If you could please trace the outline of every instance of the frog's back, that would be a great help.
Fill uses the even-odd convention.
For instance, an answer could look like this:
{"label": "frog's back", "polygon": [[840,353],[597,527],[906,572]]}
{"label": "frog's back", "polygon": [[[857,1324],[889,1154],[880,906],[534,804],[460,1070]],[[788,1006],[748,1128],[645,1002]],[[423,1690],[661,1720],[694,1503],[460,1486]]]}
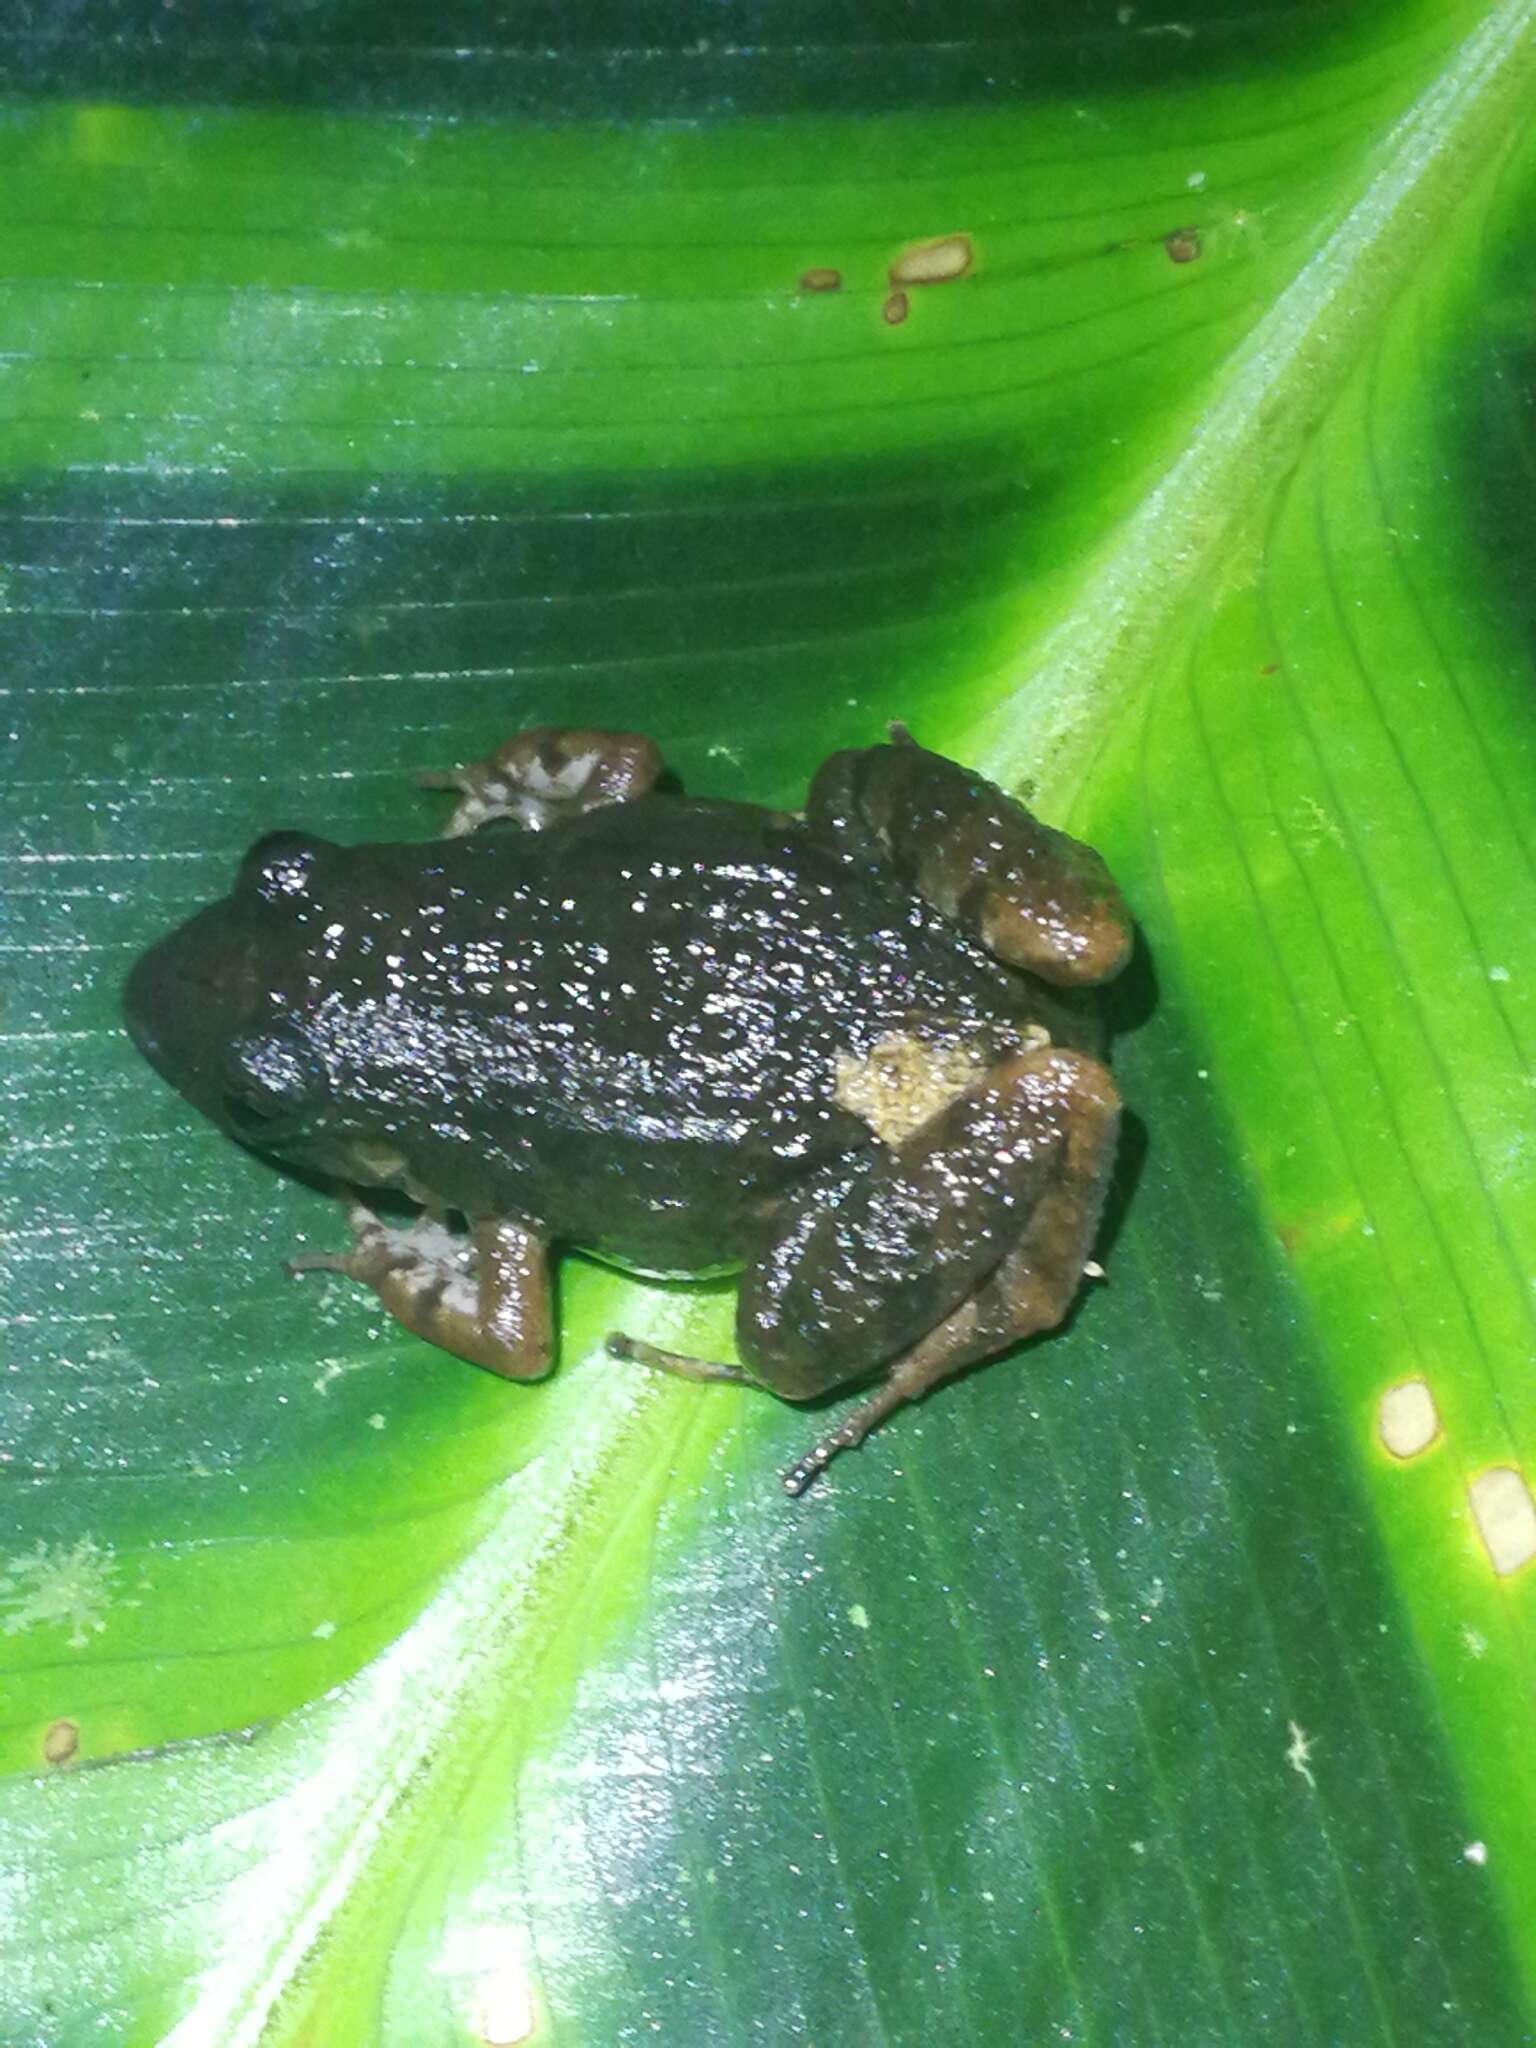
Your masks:
{"label": "frog's back", "polygon": [[597,810],[551,831],[368,850],[401,925],[394,939],[418,1044],[431,1046],[430,1104],[458,1104],[459,1129],[501,1207],[538,1217],[550,1232],[647,1265],[683,1268],[737,1255],[753,1206],[822,1161],[869,1142],[868,1129],[835,1101],[837,1068],[916,1015],[951,1019],[960,1027],[1025,1016],[1031,1004],[1021,978],[997,966],[880,869],[849,862],[796,821],[756,807],[658,797]]}
{"label": "frog's back", "polygon": [[647,1112],[698,1131],[701,1118],[729,1125],[721,1139],[741,1143],[744,1119],[778,1118],[827,1097],[831,1064],[840,1053],[859,1053],[915,1011],[981,1021],[1017,1012],[1025,1003],[1020,979],[995,964],[882,870],[846,861],[797,822],[751,806],[655,798],[594,811],[552,833],[466,844],[465,876],[478,902],[465,918],[483,945],[491,929],[510,927],[508,1042],[529,1052],[567,1114],[613,1127]]}

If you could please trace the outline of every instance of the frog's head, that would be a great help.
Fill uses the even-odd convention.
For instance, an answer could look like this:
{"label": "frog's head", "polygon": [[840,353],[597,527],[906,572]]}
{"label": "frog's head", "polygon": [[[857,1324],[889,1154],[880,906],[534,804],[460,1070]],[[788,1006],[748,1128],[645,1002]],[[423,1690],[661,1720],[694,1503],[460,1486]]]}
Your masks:
{"label": "frog's head", "polygon": [[312,940],[315,864],[333,850],[327,842],[290,831],[259,839],[244,858],[231,896],[202,910],[149,949],[136,963],[124,988],[123,1003],[129,1034],[159,1073],[225,1132],[250,1145],[294,1157],[325,1104],[325,1076],[290,1005],[289,992],[303,986],[303,965]]}

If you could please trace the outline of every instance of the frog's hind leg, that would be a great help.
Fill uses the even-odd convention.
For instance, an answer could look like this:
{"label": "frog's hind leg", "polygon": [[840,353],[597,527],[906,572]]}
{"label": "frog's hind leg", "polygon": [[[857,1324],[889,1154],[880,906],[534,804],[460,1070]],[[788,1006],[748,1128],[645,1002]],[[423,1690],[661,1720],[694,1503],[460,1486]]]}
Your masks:
{"label": "frog's hind leg", "polygon": [[596,807],[632,800],[651,791],[664,769],[656,743],[641,734],[601,730],[541,727],[516,734],[483,759],[446,771],[423,771],[416,776],[419,786],[459,790],[460,800],[444,829],[444,836],[463,836],[494,819],[509,819],[531,830],[546,829]]}
{"label": "frog's hind leg", "polygon": [[458,1357],[510,1379],[535,1379],[548,1372],[554,1352],[547,1250],[525,1227],[507,1219],[482,1219],[467,1237],[449,1230],[438,1218],[423,1216],[406,1225],[388,1224],[360,1203],[348,1207],[354,1243],[349,1253],[305,1253],[289,1261],[289,1271],[333,1270],[372,1288],[390,1315],[415,1334]]}
{"label": "frog's hind leg", "polygon": [[[1105,1068],[1087,1056],[1054,1048],[1006,1060],[887,1157],[854,1201],[784,1235],[749,1275],[742,1296],[742,1351],[786,1392],[797,1375],[801,1399],[836,1384],[834,1358],[854,1356],[860,1321],[886,1362],[882,1384],[783,1476],[786,1491],[798,1495],[839,1451],[859,1443],[890,1413],[954,1374],[1060,1322],[1078,1291],[1092,1251],[1114,1155],[1120,1100]],[[753,1338],[778,1360],[774,1373],[756,1356]]]}
{"label": "frog's hind leg", "polygon": [[809,828],[864,857],[888,862],[920,897],[977,937],[996,957],[1059,986],[1105,982],[1121,970],[1129,957],[1133,933],[1130,916],[1106,865],[1094,850],[1038,821],[1026,808],[983,777],[919,746],[898,725],[889,745],[834,754],[818,770],[808,793],[806,815]]}

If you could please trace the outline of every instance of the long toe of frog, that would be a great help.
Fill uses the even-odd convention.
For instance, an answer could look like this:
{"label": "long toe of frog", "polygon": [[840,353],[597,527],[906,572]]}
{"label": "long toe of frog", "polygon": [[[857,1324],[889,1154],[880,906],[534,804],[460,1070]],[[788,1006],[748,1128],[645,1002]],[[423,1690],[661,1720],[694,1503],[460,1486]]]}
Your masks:
{"label": "long toe of frog", "polygon": [[665,1371],[696,1382],[758,1385],[751,1375],[738,1365],[702,1359],[669,1351],[632,1337],[621,1331],[614,1331],[605,1339],[605,1348],[611,1357],[641,1364],[651,1369]]}

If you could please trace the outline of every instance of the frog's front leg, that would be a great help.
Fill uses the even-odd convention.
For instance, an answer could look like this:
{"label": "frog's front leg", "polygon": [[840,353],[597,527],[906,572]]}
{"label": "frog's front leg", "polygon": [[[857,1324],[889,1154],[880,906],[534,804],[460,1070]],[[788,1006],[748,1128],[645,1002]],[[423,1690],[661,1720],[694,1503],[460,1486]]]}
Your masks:
{"label": "frog's front leg", "polygon": [[1127,963],[1134,934],[1130,915],[1105,863],[1093,849],[1039,822],[1026,808],[983,777],[913,743],[901,728],[893,728],[893,744],[832,755],[812,779],[805,813],[809,828],[857,855],[887,861],[924,900],[971,931],[1000,959],[1060,986],[1108,981]]}
{"label": "frog's front leg", "polygon": [[548,1265],[545,1245],[522,1225],[503,1218],[478,1222],[466,1238],[427,1214],[403,1226],[386,1223],[359,1202],[347,1210],[355,1244],[349,1253],[303,1253],[288,1262],[292,1274],[321,1269],[341,1273],[371,1288],[394,1319],[430,1343],[508,1379],[536,1379],[548,1371],[554,1355]]}
{"label": "frog's front leg", "polygon": [[633,800],[650,792],[664,769],[656,743],[641,734],[601,730],[541,727],[516,734],[483,759],[446,771],[422,771],[417,778],[420,787],[458,789],[462,797],[445,827],[443,836],[462,836],[493,819],[508,818],[531,830],[542,830],[597,806]]}

